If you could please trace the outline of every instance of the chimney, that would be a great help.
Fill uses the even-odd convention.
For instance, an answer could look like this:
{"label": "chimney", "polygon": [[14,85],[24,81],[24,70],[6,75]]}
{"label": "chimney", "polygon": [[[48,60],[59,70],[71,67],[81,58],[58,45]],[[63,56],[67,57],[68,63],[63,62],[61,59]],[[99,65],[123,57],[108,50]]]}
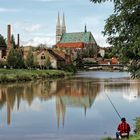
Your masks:
{"label": "chimney", "polygon": [[8,25],[7,28],[7,49],[10,49],[11,45],[11,25]]}
{"label": "chimney", "polygon": [[17,47],[20,47],[20,34],[17,34]]}

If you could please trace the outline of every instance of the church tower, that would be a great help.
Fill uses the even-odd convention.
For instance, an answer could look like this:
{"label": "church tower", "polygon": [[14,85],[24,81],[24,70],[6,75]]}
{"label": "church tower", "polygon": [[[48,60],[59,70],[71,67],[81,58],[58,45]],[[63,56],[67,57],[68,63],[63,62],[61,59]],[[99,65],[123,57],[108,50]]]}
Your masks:
{"label": "church tower", "polygon": [[62,25],[62,34],[65,33],[66,33],[66,29],[65,20],[65,16],[63,12],[63,16]]}
{"label": "church tower", "polygon": [[60,41],[62,33],[61,34],[61,29],[60,20],[59,11],[58,14],[57,20],[56,31],[56,43],[58,43]]}

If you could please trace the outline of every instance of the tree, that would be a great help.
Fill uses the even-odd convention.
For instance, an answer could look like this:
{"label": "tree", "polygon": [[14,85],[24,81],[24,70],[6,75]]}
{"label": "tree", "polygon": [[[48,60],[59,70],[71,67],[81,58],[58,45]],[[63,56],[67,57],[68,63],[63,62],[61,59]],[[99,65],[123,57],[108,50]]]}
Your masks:
{"label": "tree", "polygon": [[14,49],[13,45],[12,45],[8,54],[7,59],[7,65],[11,68],[23,68],[24,66],[24,62],[21,50],[19,49]]}
{"label": "tree", "polygon": [[27,56],[26,61],[26,66],[31,69],[33,67],[34,63],[34,59],[31,47],[30,49]]}
{"label": "tree", "polygon": [[37,54],[35,54],[33,58],[33,67],[36,68],[38,67]]}
{"label": "tree", "polygon": [[13,33],[11,36],[11,44],[15,50],[16,46],[15,39]]}
{"label": "tree", "polygon": [[14,48],[13,49],[13,45],[11,45],[11,47],[7,57],[7,65],[11,68],[16,68],[16,60],[17,62],[16,52]]}
{"label": "tree", "polygon": [[7,44],[6,46],[6,41],[4,37],[0,34],[0,46],[5,46],[6,48]]}
{"label": "tree", "polygon": [[[140,0],[110,0],[114,2],[114,12],[106,21],[106,22],[103,33],[108,36],[108,42],[118,50],[119,57],[122,62],[126,63],[130,63],[130,67],[131,71],[132,72],[134,62],[137,67],[137,70],[135,67],[135,71],[139,71],[140,69],[140,62],[139,64],[140,58]],[[109,1],[109,0],[89,0],[95,3],[99,3]],[[135,73],[136,72],[131,73],[134,74],[133,76],[135,77]]]}
{"label": "tree", "polygon": [[25,67],[24,58],[23,60],[22,50],[19,48],[15,50],[16,52],[16,59],[17,57],[16,64],[16,68],[24,68]]}
{"label": "tree", "polygon": [[45,66],[48,70],[51,66],[51,62],[49,56],[46,56],[45,59]]}

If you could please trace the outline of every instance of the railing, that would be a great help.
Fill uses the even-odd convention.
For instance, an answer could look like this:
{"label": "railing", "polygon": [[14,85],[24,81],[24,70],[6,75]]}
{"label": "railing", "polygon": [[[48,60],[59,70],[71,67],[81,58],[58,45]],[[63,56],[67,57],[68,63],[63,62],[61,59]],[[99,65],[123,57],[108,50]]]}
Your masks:
{"label": "railing", "polygon": [[83,67],[86,69],[95,69],[100,70],[105,69],[118,70],[127,70],[128,66],[125,64],[83,64]]}

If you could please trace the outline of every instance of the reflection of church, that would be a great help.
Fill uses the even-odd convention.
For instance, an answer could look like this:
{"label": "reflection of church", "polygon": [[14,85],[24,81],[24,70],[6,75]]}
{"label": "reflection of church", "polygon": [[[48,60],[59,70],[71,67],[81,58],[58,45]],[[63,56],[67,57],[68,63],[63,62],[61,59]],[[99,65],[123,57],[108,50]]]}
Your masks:
{"label": "reflection of church", "polygon": [[31,107],[33,102],[36,98],[40,99],[40,101],[45,101],[49,100],[53,97],[55,96],[56,102],[56,112],[57,124],[59,128],[59,123],[62,116],[63,128],[64,126],[64,122],[65,118],[66,110],[68,107],[79,108],[83,108],[86,116],[86,110],[91,107],[99,91],[99,84],[94,84],[91,82],[79,81],[74,80],[70,81],[71,80],[65,81],[65,80],[60,82],[59,80],[51,80],[49,81],[41,81],[25,83],[19,83],[3,85],[0,85],[0,109],[2,109],[6,103],[7,117],[7,125],[10,126],[11,120],[11,112],[15,109],[18,111],[20,111],[21,102],[25,100],[28,104],[30,108]]}
{"label": "reflection of church", "polygon": [[80,82],[72,81],[73,82],[64,83],[63,87],[67,87],[65,88],[63,88],[57,92],[56,99],[56,106],[57,122],[58,129],[60,125],[60,120],[62,117],[62,124],[64,128],[65,116],[67,108],[71,107],[74,108],[83,108],[86,117],[86,112],[88,108],[91,108],[92,104],[93,104],[96,97],[99,91],[99,84],[97,84],[93,85],[93,84],[89,82],[90,83],[83,82],[85,81]]}
{"label": "reflection of church", "polygon": [[79,108],[83,108],[85,113],[85,117],[86,116],[86,112],[87,108],[91,108],[92,105],[95,99],[95,97],[93,96],[91,97],[87,95],[88,96],[74,97],[68,96],[56,97],[56,107],[57,121],[57,125],[59,129],[60,123],[60,117],[62,117],[63,128],[64,126],[65,119],[66,109],[68,107]]}

